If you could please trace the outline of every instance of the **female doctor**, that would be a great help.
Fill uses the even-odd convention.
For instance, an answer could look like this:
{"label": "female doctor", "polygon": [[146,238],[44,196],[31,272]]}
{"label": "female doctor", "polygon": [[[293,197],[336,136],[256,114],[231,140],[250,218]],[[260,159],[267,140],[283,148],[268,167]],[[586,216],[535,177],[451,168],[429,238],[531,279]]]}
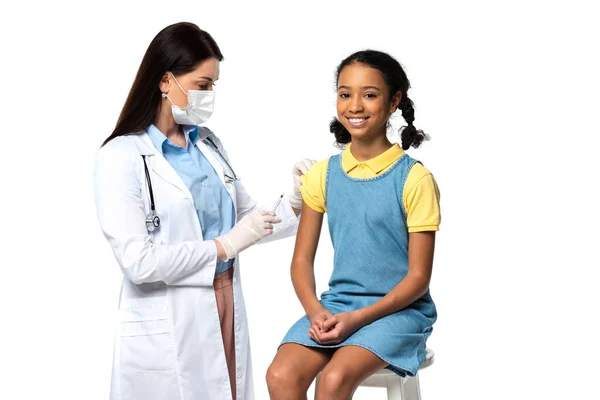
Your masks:
{"label": "female doctor", "polygon": [[94,183],[98,219],[124,275],[120,296],[111,388],[111,400],[138,400],[253,399],[253,379],[250,355],[248,330],[240,278],[238,254],[258,241],[262,242],[295,234],[301,205],[300,177],[312,164],[312,160],[301,160],[293,168],[294,190],[289,199],[282,201],[276,212],[260,211],[237,177],[217,136],[206,127],[197,127],[211,116],[215,94],[212,87],[219,77],[219,64],[223,57],[219,48],[211,36],[192,23],[178,23],[163,29],[152,41],[145,55],[114,130],[97,153],[95,162]]}

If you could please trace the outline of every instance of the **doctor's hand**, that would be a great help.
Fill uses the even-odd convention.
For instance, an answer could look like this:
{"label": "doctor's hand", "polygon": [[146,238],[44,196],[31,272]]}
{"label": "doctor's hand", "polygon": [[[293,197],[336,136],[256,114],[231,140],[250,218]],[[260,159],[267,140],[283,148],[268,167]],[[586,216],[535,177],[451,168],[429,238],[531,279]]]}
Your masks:
{"label": "doctor's hand", "polygon": [[301,181],[301,176],[305,174],[315,163],[316,161],[311,159],[305,158],[295,164],[292,171],[293,181],[294,182],[293,189],[293,193],[290,195],[289,200],[291,207],[298,210],[302,210],[302,195],[300,191]]}
{"label": "doctor's hand", "polygon": [[249,214],[240,219],[236,225],[227,233],[219,237],[214,239],[222,245],[225,251],[227,260],[234,258],[239,253],[265,237],[273,233],[273,224],[281,222],[281,218],[269,211],[260,210]]}

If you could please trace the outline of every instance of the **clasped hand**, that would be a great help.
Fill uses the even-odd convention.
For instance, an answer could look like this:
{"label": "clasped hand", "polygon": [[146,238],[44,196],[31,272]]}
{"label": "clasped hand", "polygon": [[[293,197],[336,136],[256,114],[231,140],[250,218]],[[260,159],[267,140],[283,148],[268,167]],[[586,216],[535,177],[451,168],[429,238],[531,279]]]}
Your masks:
{"label": "clasped hand", "polygon": [[334,315],[330,312],[326,310],[322,310],[309,318],[311,323],[308,333],[313,340],[322,345],[332,345],[341,343],[361,327],[355,312],[344,312]]}

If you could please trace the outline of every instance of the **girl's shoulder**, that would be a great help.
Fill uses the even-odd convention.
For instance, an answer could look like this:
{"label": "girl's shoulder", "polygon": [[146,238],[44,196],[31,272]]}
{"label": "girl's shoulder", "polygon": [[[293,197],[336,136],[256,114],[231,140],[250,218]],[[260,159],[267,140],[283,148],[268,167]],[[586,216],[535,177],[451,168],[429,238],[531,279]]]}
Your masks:
{"label": "girl's shoulder", "polygon": [[415,180],[419,180],[425,176],[430,175],[432,174],[430,170],[423,165],[420,161],[416,160],[415,161],[412,167],[409,172],[409,176]]}
{"label": "girl's shoulder", "polygon": [[326,175],[329,164],[330,158],[326,158],[326,159],[318,161],[307,171],[305,175],[307,180],[314,181],[322,181]]}

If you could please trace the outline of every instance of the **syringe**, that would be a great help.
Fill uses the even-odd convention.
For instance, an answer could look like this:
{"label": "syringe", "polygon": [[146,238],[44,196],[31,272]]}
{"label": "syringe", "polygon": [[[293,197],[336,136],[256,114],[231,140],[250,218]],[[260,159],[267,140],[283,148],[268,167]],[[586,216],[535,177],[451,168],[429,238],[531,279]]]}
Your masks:
{"label": "syringe", "polygon": [[273,208],[272,207],[272,212],[275,214],[283,198],[284,194],[281,194],[281,195],[277,200]]}

